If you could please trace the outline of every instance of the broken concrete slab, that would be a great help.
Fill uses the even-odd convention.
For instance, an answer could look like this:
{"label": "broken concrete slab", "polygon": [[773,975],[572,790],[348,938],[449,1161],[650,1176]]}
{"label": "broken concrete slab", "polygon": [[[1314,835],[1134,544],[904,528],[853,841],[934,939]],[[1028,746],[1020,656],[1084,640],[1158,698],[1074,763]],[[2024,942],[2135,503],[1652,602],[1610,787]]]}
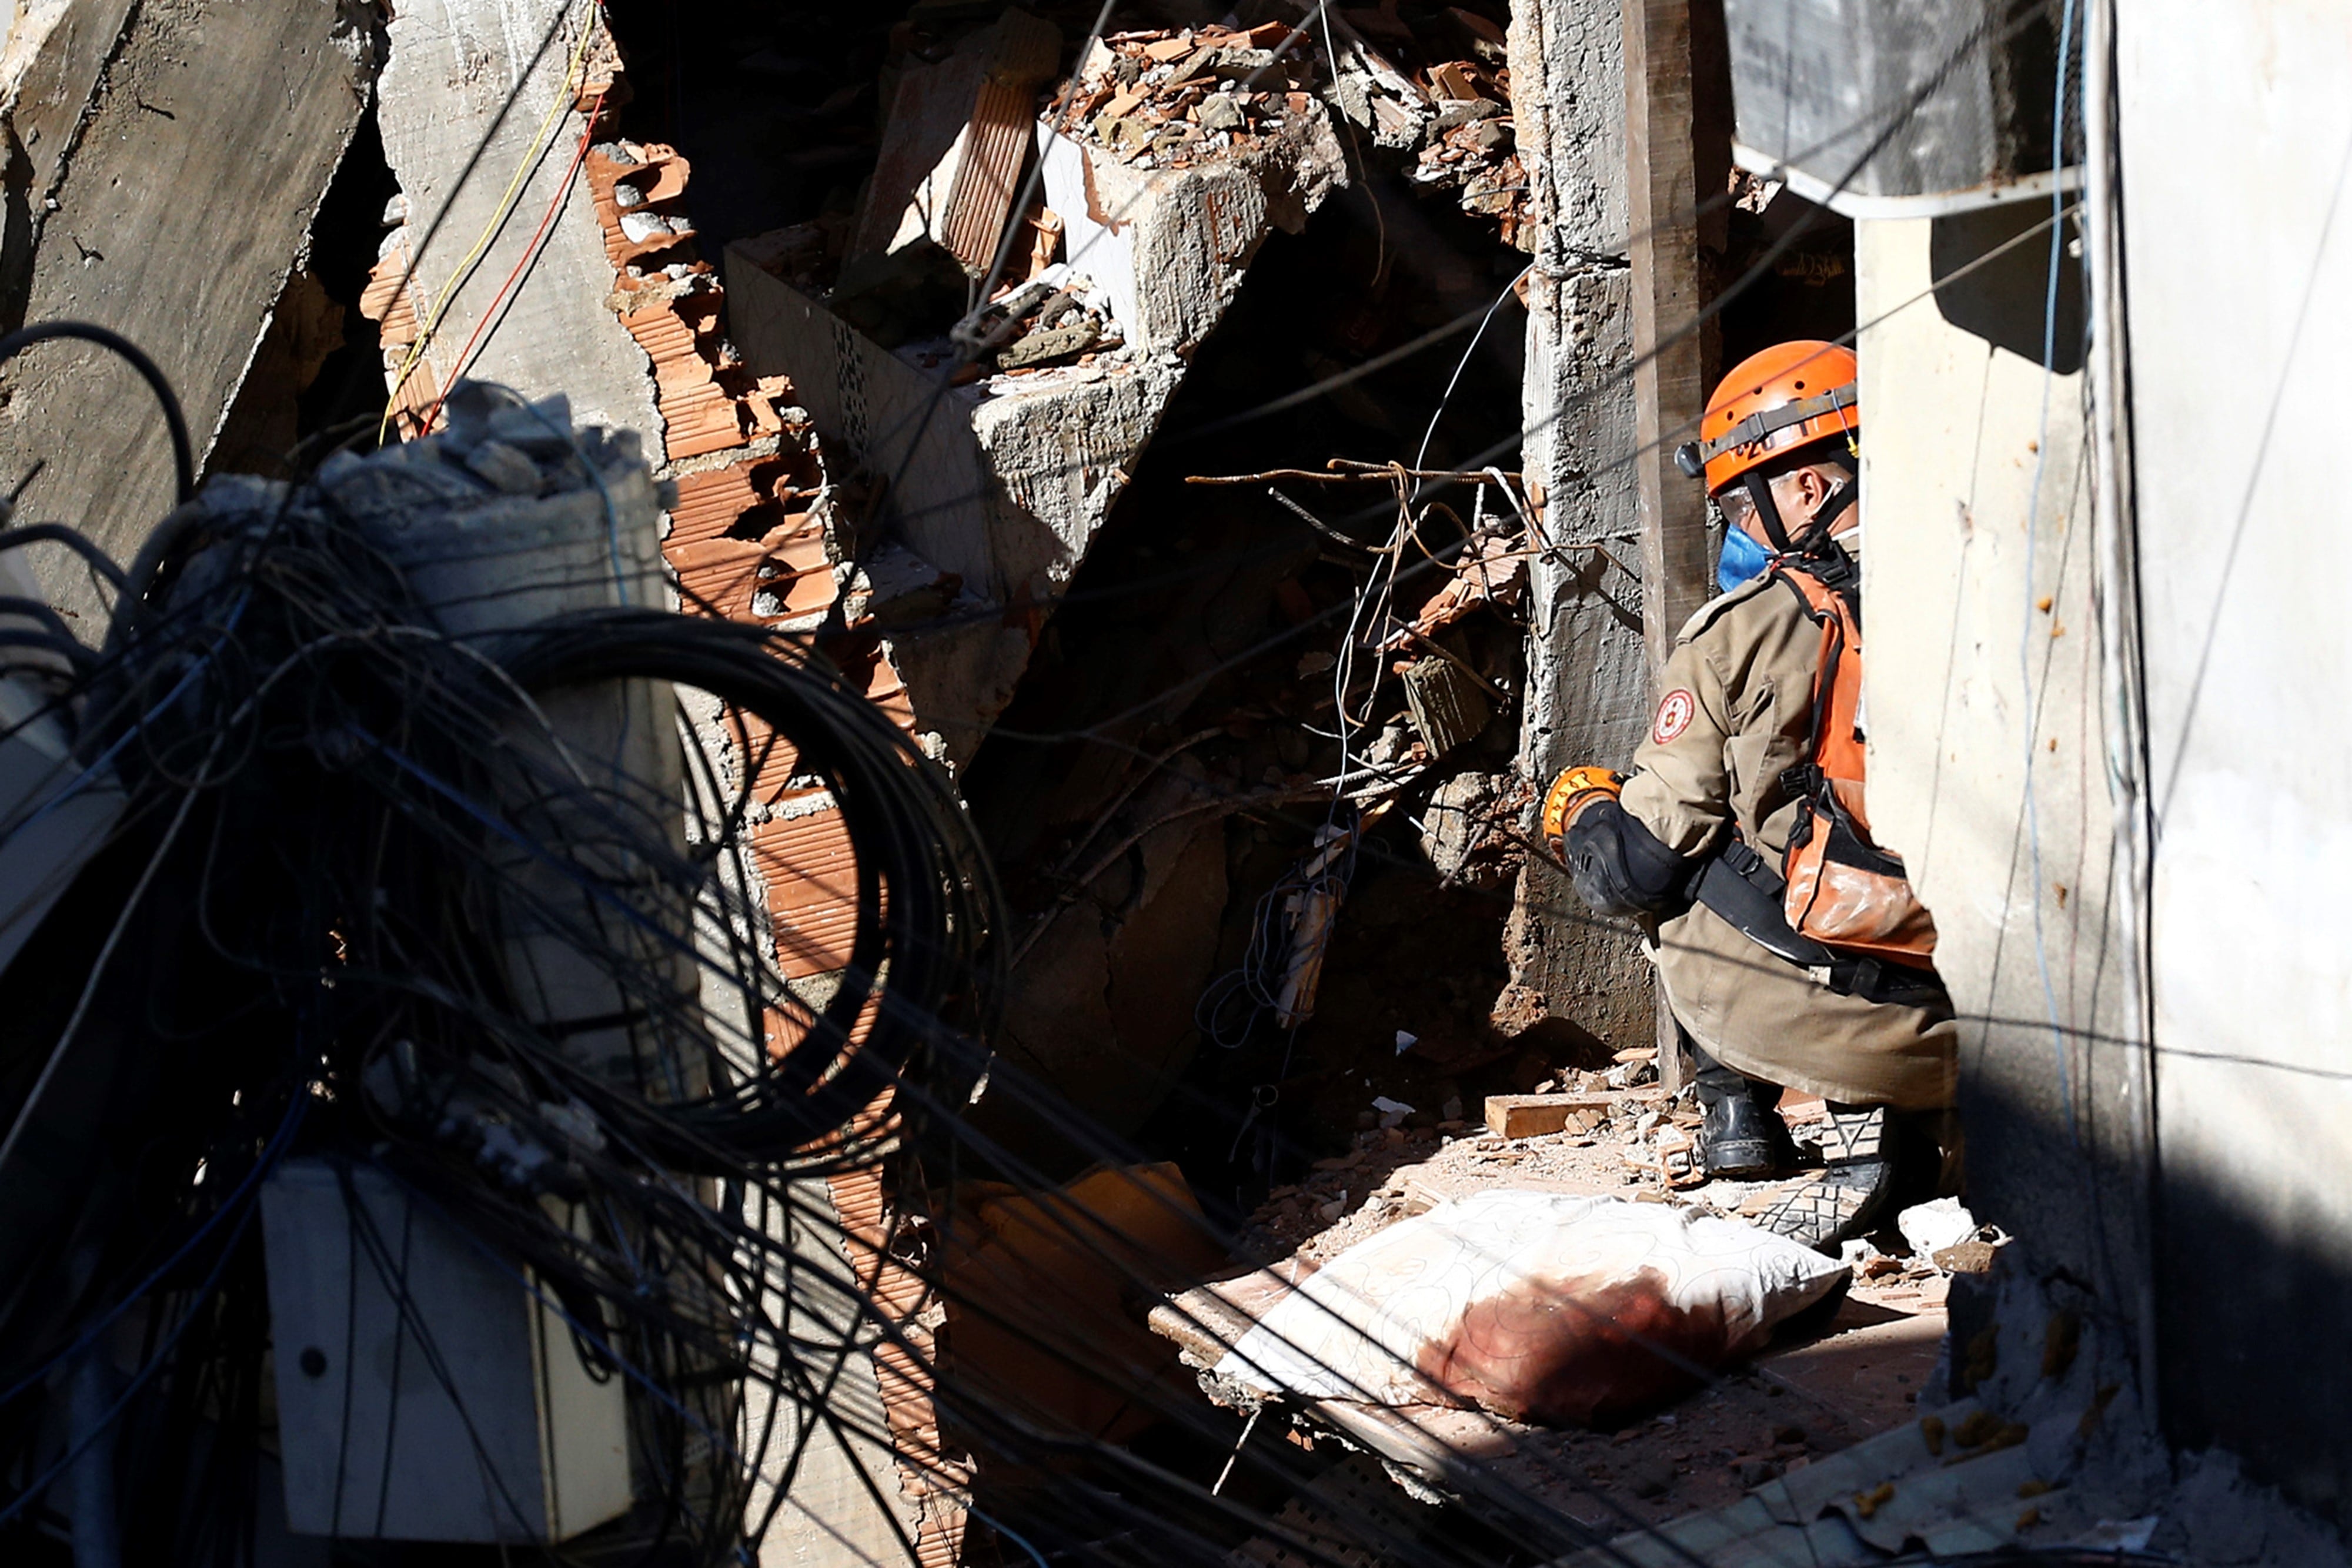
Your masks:
{"label": "broken concrete slab", "polygon": [[[248,372],[320,202],[362,114],[383,47],[372,12],[323,0],[272,0],[138,8],[116,2],[60,6],[50,0],[22,14],[0,59],[9,138],[26,162],[23,187],[13,177],[0,257],[0,327],[68,318],[116,329],[155,358],[184,404],[199,461],[206,456]],[[128,370],[93,348],[41,348],[9,366],[0,430],[0,472],[12,487],[41,463],[21,502],[37,515],[68,517],[106,552],[127,560],[173,502],[169,451]],[[45,558],[46,587],[76,615],[100,613],[94,589]]]}
{"label": "broken concrete slab", "polygon": [[1046,123],[1038,127],[1046,204],[1066,223],[1066,264],[1105,291],[1129,349],[1145,355],[1188,354],[1215,328],[1263,239],[1276,227],[1295,233],[1329,193],[1347,183],[1342,152],[1319,103],[1292,94],[1289,115],[1278,132],[1231,155],[1184,168],[1154,168],[1142,154],[1128,157]]}
{"label": "broken concrete slab", "polygon": [[957,385],[955,351],[944,342],[890,349],[844,319],[803,283],[808,235],[787,229],[729,247],[731,332],[753,372],[790,378],[823,437],[880,489],[879,532],[858,548],[891,541],[960,580],[971,601],[939,617],[882,630],[882,647],[905,681],[927,749],[955,766],[969,758],[1011,697],[1045,618],[1076,573],[1175,392],[1186,360],[1219,321],[1256,251],[1276,226],[1295,229],[1345,178],[1339,150],[1321,106],[1304,100],[1276,128],[1227,155],[1180,170],[1146,168],[1039,123],[1047,208],[1064,216],[1068,251],[1056,283],[1031,283],[1030,309],[1055,290],[1099,303],[1114,340],[1068,364],[1019,368]]}

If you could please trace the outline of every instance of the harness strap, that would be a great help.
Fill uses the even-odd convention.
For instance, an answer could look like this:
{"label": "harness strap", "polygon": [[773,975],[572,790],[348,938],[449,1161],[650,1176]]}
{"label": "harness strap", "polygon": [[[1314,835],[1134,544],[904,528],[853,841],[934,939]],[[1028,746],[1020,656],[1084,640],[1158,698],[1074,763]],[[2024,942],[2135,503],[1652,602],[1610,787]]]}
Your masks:
{"label": "harness strap", "polygon": [[[1814,682],[1803,760],[1782,775],[1784,787],[1791,782],[1789,775],[1803,770],[1801,783],[1789,792],[1799,797],[1809,794],[1822,774],[1820,760],[1841,663],[1847,652],[1843,624],[1829,607],[1817,603],[1799,579],[1814,575],[1790,564],[1778,572],[1779,580],[1797,597],[1805,615],[1822,628],[1822,646]],[[1837,591],[1822,584],[1827,592]]]}
{"label": "harness strap", "polygon": [[1714,440],[1700,444],[1700,462],[1709,462],[1737,447],[1757,443],[1783,429],[1838,410],[1853,408],[1858,401],[1858,384],[1851,382],[1825,393],[1753,414]]}

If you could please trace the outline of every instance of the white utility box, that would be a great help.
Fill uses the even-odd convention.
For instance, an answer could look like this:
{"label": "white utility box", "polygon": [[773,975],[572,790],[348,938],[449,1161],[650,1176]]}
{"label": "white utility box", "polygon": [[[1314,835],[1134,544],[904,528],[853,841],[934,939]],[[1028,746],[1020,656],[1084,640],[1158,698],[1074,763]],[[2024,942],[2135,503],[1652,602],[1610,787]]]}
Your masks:
{"label": "white utility box", "polygon": [[288,1518],[291,1530],[305,1534],[459,1542],[555,1542],[622,1514],[632,1504],[624,1375],[598,1382],[583,1364],[567,1322],[517,1276],[377,1169],[307,1159],[285,1162],[264,1184],[262,1204]]}

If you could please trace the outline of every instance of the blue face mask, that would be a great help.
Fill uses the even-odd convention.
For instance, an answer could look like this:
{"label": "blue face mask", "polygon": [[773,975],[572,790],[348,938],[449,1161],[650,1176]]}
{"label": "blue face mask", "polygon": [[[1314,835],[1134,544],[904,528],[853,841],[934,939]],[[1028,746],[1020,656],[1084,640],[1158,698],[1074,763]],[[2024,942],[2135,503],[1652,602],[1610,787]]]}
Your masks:
{"label": "blue face mask", "polygon": [[1770,563],[1771,554],[1741,528],[1727,526],[1717,568],[1717,581],[1720,591],[1728,592],[1762,573]]}

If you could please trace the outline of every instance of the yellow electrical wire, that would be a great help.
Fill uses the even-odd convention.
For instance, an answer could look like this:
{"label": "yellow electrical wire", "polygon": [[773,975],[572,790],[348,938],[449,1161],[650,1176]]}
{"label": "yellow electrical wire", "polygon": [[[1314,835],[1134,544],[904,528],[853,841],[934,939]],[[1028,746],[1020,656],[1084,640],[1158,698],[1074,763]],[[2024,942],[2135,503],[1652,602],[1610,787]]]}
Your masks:
{"label": "yellow electrical wire", "polygon": [[[520,163],[479,236],[457,266],[446,288],[424,321],[393,380],[377,434],[378,444],[384,441],[397,407],[400,392],[419,364],[444,316],[513,211],[530,175],[541,158],[553,128],[567,105],[576,101],[587,55],[596,32],[593,15],[598,0],[586,0],[591,16],[567,66],[565,81],[533,135],[530,147]],[[410,256],[408,286],[417,286],[419,259]]]}

